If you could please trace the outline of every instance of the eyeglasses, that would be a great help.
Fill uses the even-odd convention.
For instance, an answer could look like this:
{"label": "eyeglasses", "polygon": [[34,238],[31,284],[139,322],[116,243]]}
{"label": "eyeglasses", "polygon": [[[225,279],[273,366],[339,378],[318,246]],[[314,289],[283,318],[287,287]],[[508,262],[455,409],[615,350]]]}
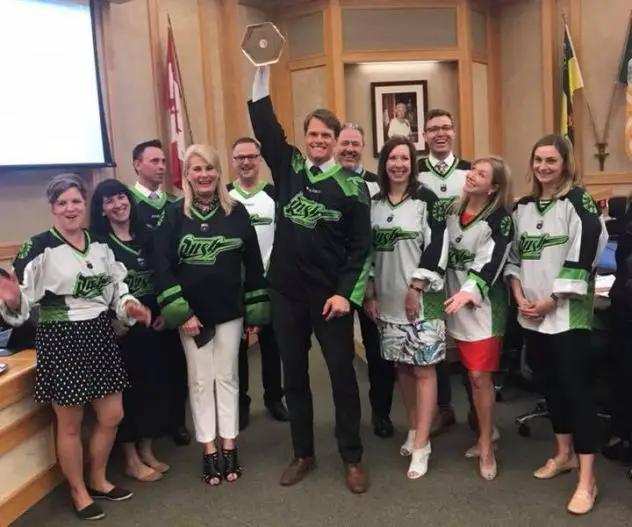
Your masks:
{"label": "eyeglasses", "polygon": [[426,127],[426,132],[429,133],[436,133],[441,131],[444,132],[448,132],[453,130],[454,129],[453,125],[443,125],[441,126],[434,126],[427,128]]}
{"label": "eyeglasses", "polygon": [[250,155],[244,155],[234,156],[233,159],[238,162],[241,163],[247,160],[249,161],[253,161],[259,158],[261,154],[252,154]]}

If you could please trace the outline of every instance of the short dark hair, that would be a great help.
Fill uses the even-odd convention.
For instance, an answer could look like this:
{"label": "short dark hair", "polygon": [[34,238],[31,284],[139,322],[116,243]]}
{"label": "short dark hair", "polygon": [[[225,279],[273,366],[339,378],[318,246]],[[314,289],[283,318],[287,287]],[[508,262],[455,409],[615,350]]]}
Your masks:
{"label": "short dark hair", "polygon": [[152,147],[161,149],[163,148],[162,143],[159,139],[153,139],[137,144],[133,149],[132,156],[134,161],[138,160],[139,161],[141,160],[145,150]]}
{"label": "short dark hair", "polygon": [[319,108],[311,112],[305,117],[303,125],[304,134],[306,134],[310,123],[312,119],[317,119],[324,123],[327,128],[331,129],[334,133],[334,137],[338,138],[342,127],[340,122],[336,115],[331,110],[323,108]]}
{"label": "short dark hair", "polygon": [[136,201],[127,186],[118,180],[114,179],[106,179],[98,184],[94,189],[91,200],[90,213],[90,229],[96,234],[103,237],[107,236],[112,232],[110,222],[103,214],[103,200],[119,194],[125,194],[130,202],[130,233],[136,238],[142,231],[138,214]]}
{"label": "short dark hair", "polygon": [[411,167],[411,172],[409,176],[408,184],[406,190],[406,195],[411,195],[415,190],[421,186],[417,179],[417,164],[416,147],[410,140],[403,136],[394,136],[384,144],[380,152],[377,171],[378,181],[380,188],[379,199],[387,199],[390,189],[390,183],[386,169],[386,164],[391,153],[397,146],[403,145],[407,147],[409,151]]}
{"label": "short dark hair", "polygon": [[254,144],[260,152],[261,146],[259,142],[255,139],[249,136],[243,136],[234,141],[231,147],[231,150],[234,150],[235,147],[241,144]]}
{"label": "short dark hair", "polygon": [[454,119],[452,114],[448,110],[442,109],[436,108],[438,109],[432,109],[427,112],[424,117],[424,130],[426,129],[429,121],[435,118],[444,116],[447,117],[454,123]]}

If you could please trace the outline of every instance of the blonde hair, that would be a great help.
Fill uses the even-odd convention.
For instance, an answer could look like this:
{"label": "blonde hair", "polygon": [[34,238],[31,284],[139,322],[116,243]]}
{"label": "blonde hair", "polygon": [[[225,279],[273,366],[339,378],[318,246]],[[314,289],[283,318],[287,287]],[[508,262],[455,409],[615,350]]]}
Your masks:
{"label": "blonde hair", "polygon": [[[487,207],[485,217],[501,207],[508,211],[512,211],[513,201],[512,183],[511,172],[508,163],[502,158],[498,156],[491,155],[478,158],[472,163],[472,169],[478,164],[484,162],[488,163],[492,168],[492,184],[497,185],[497,189],[492,196]],[[454,204],[453,211],[460,213],[464,211],[468,202],[468,197],[463,194],[459,200]]]}
{"label": "blonde hair", "polygon": [[542,193],[542,186],[533,173],[533,165],[536,151],[539,147],[546,146],[553,146],[557,150],[561,157],[563,162],[562,169],[562,180],[557,192],[551,197],[556,198],[564,195],[570,191],[573,186],[581,186],[582,182],[582,178],[576,168],[575,160],[572,143],[565,137],[558,134],[550,134],[543,137],[535,143],[531,153],[529,167],[532,185],[531,190],[531,197],[540,198]]}
{"label": "blonde hair", "polygon": [[229,195],[226,186],[227,183],[223,174],[218,153],[209,146],[202,144],[193,144],[187,148],[184,157],[183,165],[182,186],[184,206],[184,214],[191,219],[191,211],[194,195],[193,190],[187,176],[191,159],[195,156],[199,157],[206,163],[214,168],[218,172],[219,176],[215,192],[218,198],[220,205],[228,216],[231,212],[235,202]]}

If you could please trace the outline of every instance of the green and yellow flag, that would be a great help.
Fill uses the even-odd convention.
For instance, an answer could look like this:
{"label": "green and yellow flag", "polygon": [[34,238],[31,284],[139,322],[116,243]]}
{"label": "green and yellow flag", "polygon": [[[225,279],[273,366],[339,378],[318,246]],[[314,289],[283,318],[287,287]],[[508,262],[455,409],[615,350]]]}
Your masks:
{"label": "green and yellow flag", "polygon": [[573,97],[576,91],[584,87],[583,79],[568,27],[565,23],[564,34],[563,67],[562,76],[562,93],[561,116],[561,134],[567,137],[573,144],[574,140],[573,111]]}

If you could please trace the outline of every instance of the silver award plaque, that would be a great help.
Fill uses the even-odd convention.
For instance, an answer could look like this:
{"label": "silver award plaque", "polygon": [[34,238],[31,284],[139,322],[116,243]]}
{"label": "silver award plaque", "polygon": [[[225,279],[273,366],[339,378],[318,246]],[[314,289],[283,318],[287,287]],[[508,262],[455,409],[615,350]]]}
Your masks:
{"label": "silver award plaque", "polygon": [[282,54],[285,43],[285,39],[275,25],[269,21],[264,23],[247,25],[241,46],[242,51],[252,64],[257,67],[274,64],[278,62]]}

